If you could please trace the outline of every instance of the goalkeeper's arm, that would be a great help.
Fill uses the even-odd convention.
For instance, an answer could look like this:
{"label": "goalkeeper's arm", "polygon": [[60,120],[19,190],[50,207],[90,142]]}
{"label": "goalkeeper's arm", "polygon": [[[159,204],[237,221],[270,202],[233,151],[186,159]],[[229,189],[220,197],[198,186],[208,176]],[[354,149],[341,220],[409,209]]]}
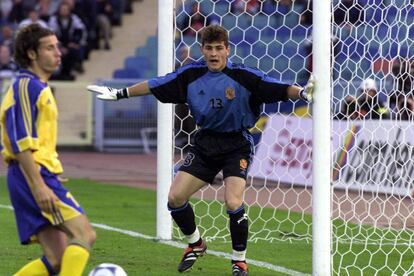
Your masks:
{"label": "goalkeeper's arm", "polygon": [[305,86],[306,87],[301,87],[294,85],[289,86],[288,91],[288,98],[294,100],[298,99],[302,99],[308,102],[312,102],[313,98],[313,93],[315,82],[314,78],[312,75]]}
{"label": "goalkeeper's arm", "polygon": [[134,86],[126,87],[121,89],[117,89],[109,87],[104,86],[92,85],[88,85],[87,88],[88,91],[100,94],[96,97],[103,100],[117,100],[125,98],[133,97],[142,96],[150,94],[150,90],[148,85],[148,81],[144,81],[133,85]]}

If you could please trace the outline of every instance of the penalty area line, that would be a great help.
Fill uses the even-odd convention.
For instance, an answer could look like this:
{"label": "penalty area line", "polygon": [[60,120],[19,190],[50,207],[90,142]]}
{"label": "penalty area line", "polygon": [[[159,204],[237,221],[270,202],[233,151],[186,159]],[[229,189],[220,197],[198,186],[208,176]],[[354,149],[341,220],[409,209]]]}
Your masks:
{"label": "penalty area line", "polygon": [[[98,223],[91,222],[92,226],[101,229],[109,231],[116,232],[136,238],[140,238],[148,240],[152,240],[160,243],[178,248],[184,248],[188,245],[179,242],[167,240],[160,240],[155,237],[147,235],[137,232],[129,230],[122,229]],[[247,258],[246,261],[249,264],[269,269],[270,270],[282,273],[293,276],[310,276],[310,274],[307,274],[290,269],[283,267],[274,265],[270,263],[265,262]],[[207,254],[216,256],[231,260],[232,255],[228,253],[217,251],[212,250],[208,249]],[[13,211],[13,207],[9,205],[4,205],[0,204],[0,208],[11,210]]]}

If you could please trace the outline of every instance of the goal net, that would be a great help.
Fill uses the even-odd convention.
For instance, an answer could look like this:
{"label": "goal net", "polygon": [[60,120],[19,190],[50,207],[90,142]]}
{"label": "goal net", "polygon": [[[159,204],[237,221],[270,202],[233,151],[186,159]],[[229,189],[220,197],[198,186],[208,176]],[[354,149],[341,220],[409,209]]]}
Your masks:
{"label": "goal net", "polygon": [[[332,47],[331,130],[331,153],[332,163],[332,214],[332,273],[343,275],[408,275],[414,272],[413,264],[414,254],[412,245],[414,221],[411,196],[414,190],[413,141],[414,79],[414,8],[411,0],[341,0],[334,0],[332,4]],[[263,242],[298,245],[298,252],[305,248],[311,256],[312,226],[312,170],[318,170],[318,164],[312,164],[312,108],[302,101],[289,102],[264,105],[258,123],[251,130],[255,143],[255,155],[249,173],[245,195],[250,224],[249,242]],[[304,86],[312,70],[312,2],[307,0],[254,1],[196,0],[176,0],[175,51],[176,67],[201,58],[199,38],[201,27],[210,24],[220,24],[229,31],[232,62],[258,68],[278,80]],[[203,237],[209,240],[230,242],[223,196],[224,188],[222,177],[218,175],[214,182],[198,192],[192,202]],[[196,128],[186,105],[176,105],[175,110],[175,133],[174,137],[175,165],[179,166],[184,159]],[[174,238],[182,238],[180,231],[174,227]],[[301,267],[299,271],[310,273],[311,267]]]}

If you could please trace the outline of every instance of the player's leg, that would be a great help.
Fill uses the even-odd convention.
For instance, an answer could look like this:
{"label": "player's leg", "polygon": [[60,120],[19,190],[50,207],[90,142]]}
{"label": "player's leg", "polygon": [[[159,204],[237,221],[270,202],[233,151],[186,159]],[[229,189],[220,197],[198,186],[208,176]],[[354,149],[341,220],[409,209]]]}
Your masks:
{"label": "player's leg", "polygon": [[55,203],[56,208],[52,214],[43,213],[43,216],[53,225],[57,226],[67,234],[68,238],[68,245],[63,254],[61,261],[61,265],[60,276],[81,276],[89,256],[89,251],[96,238],[95,232],[90,224],[81,207],[70,193],[60,182],[56,174],[52,174],[42,167],[41,172],[42,176],[46,183],[53,191],[59,199],[59,201]]}
{"label": "player's leg", "polygon": [[65,250],[62,258],[60,276],[81,276],[84,269],[88,260],[91,248],[96,239],[96,234],[94,230],[90,224],[86,216],[83,214],[81,215],[66,221],[61,226],[70,238],[67,246]]}
{"label": "player's leg", "polygon": [[26,276],[35,275],[39,276],[46,275],[44,276],[58,274],[60,270],[60,264],[63,253],[67,245],[67,238],[66,234],[55,227],[50,226],[46,226],[37,234],[37,238],[42,248],[44,255],[40,258],[33,261],[27,264],[18,271],[14,276]]}
{"label": "player's leg", "polygon": [[195,217],[194,212],[188,200],[192,195],[205,185],[205,181],[199,179],[188,173],[183,171],[179,171],[176,176],[171,186],[168,198],[168,207],[175,222],[187,239],[189,245],[185,250],[181,261],[178,267],[178,271],[182,272],[190,269],[198,257],[203,255],[207,247],[201,238],[199,231],[195,223]]}
{"label": "player's leg", "polygon": [[248,271],[246,263],[246,254],[248,234],[248,221],[243,202],[243,196],[246,184],[246,179],[253,149],[249,144],[245,144],[238,152],[225,159],[225,163],[223,167],[223,174],[225,185],[225,202],[230,221],[229,225],[232,242],[232,247],[233,251],[232,256],[232,265],[233,275],[248,275]]}
{"label": "player's leg", "polygon": [[229,224],[232,242],[232,247],[233,251],[232,255],[233,275],[247,275],[246,254],[248,234],[248,221],[243,202],[243,195],[246,183],[245,179],[232,176],[225,179],[225,201],[230,222]]}

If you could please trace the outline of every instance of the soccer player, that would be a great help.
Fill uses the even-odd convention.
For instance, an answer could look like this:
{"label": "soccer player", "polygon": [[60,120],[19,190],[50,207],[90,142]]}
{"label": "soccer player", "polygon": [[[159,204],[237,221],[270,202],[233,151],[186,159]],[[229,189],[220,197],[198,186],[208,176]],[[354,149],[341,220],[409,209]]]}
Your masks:
{"label": "soccer player", "polygon": [[60,182],[58,176],[63,170],[56,151],[57,129],[57,117],[58,113],[56,103],[47,81],[52,74],[60,66],[61,56],[57,38],[51,30],[43,28],[37,24],[31,24],[19,30],[14,45],[14,57],[21,69],[5,95],[0,108],[0,120],[2,155],[8,165],[7,180],[10,198],[14,209],[19,237],[22,244],[40,243],[44,255],[40,258],[30,262],[14,274],[18,276],[43,275],[81,276],[89,256],[89,250],[97,237],[82,209],[71,194]]}
{"label": "soccer player", "polygon": [[203,255],[207,248],[195,223],[194,211],[188,201],[190,197],[207,183],[212,183],[217,173],[222,170],[225,186],[225,202],[230,220],[230,230],[232,242],[232,275],[249,275],[246,263],[246,250],[248,235],[248,220],[243,202],[243,198],[249,166],[252,160],[254,147],[252,137],[248,129],[253,127],[259,116],[261,104],[300,98],[311,101],[313,86],[312,78],[304,88],[279,82],[258,70],[232,63],[228,58],[230,53],[228,31],[218,25],[211,25],[204,28],[201,37],[201,50],[205,61],[188,64],[165,76],[153,78],[122,89],[115,89],[108,87],[91,85],[86,89],[99,94],[98,98],[105,100],[115,100],[152,93],[162,103],[187,103],[199,129],[194,138],[194,146],[190,149],[171,186],[168,198],[168,207],[174,220],[188,240],[188,244],[177,270],[181,272],[190,269],[198,257]]}

